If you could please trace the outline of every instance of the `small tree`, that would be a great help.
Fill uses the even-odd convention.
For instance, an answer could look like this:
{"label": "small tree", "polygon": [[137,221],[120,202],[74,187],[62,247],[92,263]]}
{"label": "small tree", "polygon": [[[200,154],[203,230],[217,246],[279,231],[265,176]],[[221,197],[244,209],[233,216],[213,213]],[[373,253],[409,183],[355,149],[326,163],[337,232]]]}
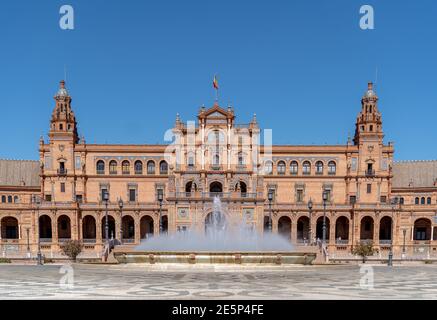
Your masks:
{"label": "small tree", "polygon": [[352,252],[355,255],[361,256],[362,258],[363,263],[365,263],[367,256],[369,256],[373,255],[376,251],[375,247],[374,249],[373,246],[373,242],[371,241],[365,241],[367,242],[360,243],[355,247],[354,248]]}
{"label": "small tree", "polygon": [[81,253],[82,249],[83,246],[81,242],[77,240],[69,240],[62,245],[62,249],[65,255],[66,255],[74,261],[76,261],[77,256]]}

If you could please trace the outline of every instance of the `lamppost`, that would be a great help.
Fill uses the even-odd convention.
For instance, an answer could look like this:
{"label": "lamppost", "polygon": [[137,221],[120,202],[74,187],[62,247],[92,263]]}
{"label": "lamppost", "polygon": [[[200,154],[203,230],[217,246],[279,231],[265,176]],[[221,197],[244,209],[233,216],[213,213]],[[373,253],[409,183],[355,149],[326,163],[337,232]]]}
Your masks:
{"label": "lamppost", "polygon": [[313,204],[311,197],[308,203],[309,215],[309,227],[308,234],[309,240],[309,244],[312,245],[312,237],[311,220]]}
{"label": "lamppost", "polygon": [[403,231],[403,243],[402,258],[404,259],[406,255],[406,235],[407,229],[404,228]]}
{"label": "lamppost", "polygon": [[27,227],[26,229],[27,237],[27,252],[29,259],[30,257],[30,245],[29,240],[30,242],[29,236],[30,228]]}
{"label": "lamppost", "polygon": [[106,189],[103,193],[103,199],[105,203],[105,240],[107,245],[109,245],[109,228],[108,209],[109,193]]}
{"label": "lamppost", "polygon": [[268,230],[271,234],[272,230],[272,206],[273,194],[273,190],[270,189],[268,192],[269,208],[269,217],[268,226]]}
{"label": "lamppost", "polygon": [[39,197],[35,195],[32,196],[32,200],[36,205],[37,212],[38,228],[38,244],[37,263],[38,265],[42,265],[43,263],[41,250],[40,231],[39,211],[39,209],[41,201],[40,197]]}
{"label": "lamppost", "polygon": [[388,266],[393,266],[393,225],[394,219],[393,221],[394,215],[395,207],[398,202],[398,198],[396,197],[392,199],[392,213],[391,230],[391,234],[390,238],[391,238],[389,255],[388,258]]}
{"label": "lamppost", "polygon": [[161,236],[163,232],[162,209],[163,195],[163,191],[162,189],[158,189],[158,194],[157,194],[159,205],[159,230]]}
{"label": "lamppost", "polygon": [[123,236],[123,231],[122,212],[123,206],[124,204],[122,199],[120,198],[119,197],[118,206],[119,204],[120,216],[120,244],[122,244]]}
{"label": "lamppost", "polygon": [[328,199],[328,194],[325,190],[322,195],[323,203],[323,208],[324,212],[323,219],[323,244],[326,245],[326,203]]}

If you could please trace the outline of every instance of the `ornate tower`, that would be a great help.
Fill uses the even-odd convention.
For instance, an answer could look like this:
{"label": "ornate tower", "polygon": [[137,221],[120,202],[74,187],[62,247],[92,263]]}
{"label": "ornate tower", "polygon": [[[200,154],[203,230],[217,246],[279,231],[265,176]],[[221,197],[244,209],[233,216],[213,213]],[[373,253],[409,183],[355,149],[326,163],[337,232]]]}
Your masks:
{"label": "ornate tower", "polygon": [[72,100],[68,92],[65,87],[65,81],[62,80],[60,83],[60,87],[57,93],[54,98],[56,102],[56,104],[52,114],[50,130],[49,134],[50,140],[56,137],[62,137],[66,140],[72,139],[74,143],[78,143],[79,140],[77,130],[77,125],[74,113],[71,107],[71,102]]}
{"label": "ornate tower", "polygon": [[383,137],[384,137],[382,129],[382,121],[381,114],[378,110],[377,104],[378,98],[376,94],[373,90],[373,83],[369,82],[368,85],[368,89],[364,95],[361,100],[362,109],[357,118],[354,142],[355,146],[361,144],[361,140],[377,140],[382,141]]}

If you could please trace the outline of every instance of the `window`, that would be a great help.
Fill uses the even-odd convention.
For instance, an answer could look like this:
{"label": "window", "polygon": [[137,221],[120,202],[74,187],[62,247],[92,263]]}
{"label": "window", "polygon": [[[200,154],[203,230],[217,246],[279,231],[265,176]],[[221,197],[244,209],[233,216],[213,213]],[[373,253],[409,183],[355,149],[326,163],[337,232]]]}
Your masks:
{"label": "window", "polygon": [[220,162],[220,158],[218,154],[215,154],[213,157],[213,165],[217,166],[217,164],[218,166]]}
{"label": "window", "polygon": [[5,203],[6,201],[6,197],[4,194],[1,198],[2,203]]}
{"label": "window", "polygon": [[387,201],[387,197],[385,196],[381,196],[380,199],[381,204],[382,203],[386,203]]}
{"label": "window", "polygon": [[303,189],[297,189],[296,192],[296,202],[303,202],[304,200]]}
{"label": "window", "polygon": [[422,197],[421,200],[421,205],[425,205],[425,197]]}
{"label": "window", "polygon": [[101,201],[104,201],[104,194],[108,192],[108,189],[106,188],[101,188]]}
{"label": "window", "polygon": [[80,156],[76,156],[75,159],[75,169],[81,169],[81,158]]}
{"label": "window", "polygon": [[303,174],[308,175],[311,173],[311,165],[309,161],[305,161],[303,164]]}
{"label": "window", "polygon": [[52,199],[51,195],[45,195],[45,201],[51,202],[52,200]]}
{"label": "window", "polygon": [[427,205],[431,205],[431,197],[428,197],[427,200]]}
{"label": "window", "polygon": [[110,161],[109,168],[109,173],[112,174],[117,174],[117,162],[115,160],[111,160],[113,161]]}
{"label": "window", "polygon": [[18,203],[19,201],[19,200],[18,196],[14,196],[14,203]]}
{"label": "window", "polygon": [[371,184],[367,184],[367,192],[369,195],[372,191],[372,185]]}
{"label": "window", "polygon": [[401,197],[400,200],[400,204],[402,204],[403,205],[405,201],[403,197]]}
{"label": "window", "polygon": [[369,131],[372,132],[373,130],[373,125],[370,125],[369,127]]}
{"label": "window", "polygon": [[60,192],[65,193],[65,183],[60,183]]}
{"label": "window", "polygon": [[130,162],[126,160],[122,162],[122,174],[130,174]]}
{"label": "window", "polygon": [[83,196],[81,195],[76,195],[76,202],[81,203],[83,202]]}
{"label": "window", "polygon": [[188,158],[187,162],[189,167],[194,167],[195,159],[193,154],[190,154],[188,157]]}
{"label": "window", "polygon": [[290,173],[294,175],[298,174],[298,162],[296,161],[292,161],[290,165]]}
{"label": "window", "polygon": [[12,196],[9,195],[8,198],[8,203],[12,203]]}
{"label": "window", "polygon": [[59,161],[59,174],[66,174],[65,164],[62,160],[60,163]]}
{"label": "window", "polygon": [[326,200],[327,202],[331,202],[331,189],[324,189],[323,191],[326,195]]}
{"label": "window", "polygon": [[160,164],[160,174],[164,175],[168,174],[168,165],[166,161],[161,161]]}
{"label": "window", "polygon": [[355,204],[356,202],[356,196],[350,196],[349,199],[350,204]]}
{"label": "window", "polygon": [[136,189],[129,189],[129,201],[131,202],[135,202],[136,200]]}
{"label": "window", "polygon": [[104,174],[105,172],[105,165],[104,161],[100,160],[99,160],[96,165],[96,168],[97,174]]}
{"label": "window", "polygon": [[147,173],[150,174],[155,174],[155,162],[153,161],[148,161],[147,166]]}
{"label": "window", "polygon": [[321,161],[317,161],[315,165],[316,167],[316,174],[320,174],[319,175],[323,174],[323,162]]}
{"label": "window", "polygon": [[328,174],[333,175],[337,174],[336,173],[336,163],[334,161],[330,161],[328,164]]}
{"label": "window", "polygon": [[135,174],[142,174],[143,172],[143,163],[139,160],[137,160],[134,164],[134,168]]}
{"label": "window", "polygon": [[372,175],[374,174],[373,165],[372,163],[367,163],[367,172],[366,170],[367,175]]}
{"label": "window", "polygon": [[60,124],[59,127],[60,130],[63,130],[63,124]]}
{"label": "window", "polygon": [[284,161],[280,161],[279,163],[278,161],[277,170],[278,174],[282,175],[285,174],[286,170],[286,166]]}
{"label": "window", "polygon": [[272,174],[273,170],[273,163],[271,161],[267,161],[266,163],[265,161],[265,173],[268,174]]}
{"label": "window", "polygon": [[244,166],[244,159],[243,154],[244,153],[240,152],[238,154],[238,165],[242,166],[243,164]]}
{"label": "window", "polygon": [[419,199],[417,196],[415,199],[415,204],[418,205],[419,205]]}

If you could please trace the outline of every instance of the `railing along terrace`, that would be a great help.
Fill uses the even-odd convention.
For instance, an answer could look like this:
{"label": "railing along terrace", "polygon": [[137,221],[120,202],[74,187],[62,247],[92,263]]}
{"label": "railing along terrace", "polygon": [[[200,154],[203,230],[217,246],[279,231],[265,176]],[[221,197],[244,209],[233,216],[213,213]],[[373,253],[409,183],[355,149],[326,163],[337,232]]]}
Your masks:
{"label": "railing along terrace", "polygon": [[228,199],[226,198],[256,198],[257,193],[237,192],[176,192],[174,193],[170,193],[169,195],[170,197],[183,198],[212,198],[216,197]]}

